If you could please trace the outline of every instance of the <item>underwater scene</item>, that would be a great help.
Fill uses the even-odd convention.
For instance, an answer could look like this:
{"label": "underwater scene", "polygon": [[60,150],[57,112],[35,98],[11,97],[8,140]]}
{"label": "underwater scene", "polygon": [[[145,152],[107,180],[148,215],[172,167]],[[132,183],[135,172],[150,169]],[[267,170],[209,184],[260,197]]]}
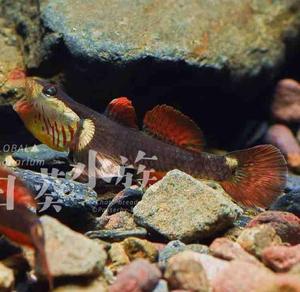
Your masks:
{"label": "underwater scene", "polygon": [[0,291],[118,292],[300,292],[300,0],[0,0]]}

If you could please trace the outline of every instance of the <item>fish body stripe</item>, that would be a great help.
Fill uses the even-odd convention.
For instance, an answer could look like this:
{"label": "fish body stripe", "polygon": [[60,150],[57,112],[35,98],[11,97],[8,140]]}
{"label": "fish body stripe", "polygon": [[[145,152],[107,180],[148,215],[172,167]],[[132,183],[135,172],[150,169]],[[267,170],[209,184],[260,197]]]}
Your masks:
{"label": "fish body stripe", "polygon": [[63,142],[63,146],[66,146],[67,140],[66,133],[64,125],[63,124],[61,128],[62,130]]}
{"label": "fish body stripe", "polygon": [[56,144],[57,147],[61,146],[59,145],[60,139],[59,140],[60,136],[59,133],[60,135],[58,128],[57,123],[55,120],[54,124],[56,136],[56,141],[57,139]]}

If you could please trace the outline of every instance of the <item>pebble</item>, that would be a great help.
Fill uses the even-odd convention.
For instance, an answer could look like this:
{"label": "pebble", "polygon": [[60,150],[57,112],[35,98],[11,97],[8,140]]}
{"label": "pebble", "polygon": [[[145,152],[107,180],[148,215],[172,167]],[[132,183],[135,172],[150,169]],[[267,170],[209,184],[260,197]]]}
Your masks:
{"label": "pebble", "polygon": [[231,261],[233,260],[237,260],[249,262],[258,265],[262,265],[260,261],[257,260],[257,258],[247,252],[237,243],[230,240],[226,238],[216,238],[209,247],[210,251],[210,253],[214,256],[222,259]]}
{"label": "pebble", "polygon": [[152,291],[157,285],[162,275],[159,269],[155,265],[150,263],[146,260],[142,259],[138,259],[125,266],[117,276],[116,280],[109,288],[109,292],[143,292]]}
{"label": "pebble", "polygon": [[272,106],[272,113],[274,118],[280,121],[291,123],[291,122],[296,123],[300,123],[300,83],[295,80],[289,79],[284,79],[278,82],[276,89],[274,99]]}
{"label": "pebble", "polygon": [[209,249],[206,245],[198,244],[189,244],[187,245],[182,242],[178,240],[174,240],[176,241],[170,241],[159,253],[159,261],[160,265],[164,266],[171,257],[181,252],[186,251],[192,251],[201,253],[206,254],[208,254],[209,250]]}
{"label": "pebble", "polygon": [[262,253],[262,259],[265,264],[273,270],[277,272],[287,272],[297,265],[297,264],[300,265],[300,243],[299,245],[291,246],[273,246],[265,248]]}
{"label": "pebble", "polygon": [[126,230],[120,229],[122,230],[117,229],[111,230],[102,230],[90,231],[85,234],[88,237],[92,239],[99,239],[109,241],[120,241],[129,237],[133,237],[144,238],[148,235],[146,229],[142,228],[136,228],[138,229],[130,230]]}
{"label": "pebble", "polygon": [[192,292],[197,291],[202,292],[206,292],[210,291],[210,285],[205,271],[203,267],[200,262],[194,259],[194,252],[188,251],[184,251],[170,258],[167,265],[164,275],[165,279],[167,279],[169,286],[172,290],[187,290]]}
{"label": "pebble", "polygon": [[276,230],[276,234],[280,236],[281,240],[286,243],[292,244],[292,245],[300,243],[300,218],[293,214],[288,212],[274,211],[267,211],[261,213],[254,218],[248,223],[247,227],[253,227],[258,226],[263,224],[272,226]]}
{"label": "pebble", "polygon": [[238,238],[236,242],[245,250],[259,259],[263,250],[267,247],[275,245],[280,245],[282,242],[280,237],[276,234],[276,230],[272,227],[268,225],[260,225],[260,226],[249,228],[244,229]]}
{"label": "pebble", "polygon": [[296,138],[292,132],[287,126],[280,124],[275,124],[269,128],[266,134],[264,139],[265,143],[271,144],[279,148],[286,158],[289,167],[295,171],[299,171],[300,165],[300,147],[299,143]]}

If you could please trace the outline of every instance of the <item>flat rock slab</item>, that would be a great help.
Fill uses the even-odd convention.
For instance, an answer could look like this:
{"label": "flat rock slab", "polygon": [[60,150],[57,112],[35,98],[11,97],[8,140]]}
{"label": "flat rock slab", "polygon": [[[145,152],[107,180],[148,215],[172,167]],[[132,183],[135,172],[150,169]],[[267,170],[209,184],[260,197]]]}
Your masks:
{"label": "flat rock slab", "polygon": [[58,177],[52,176],[18,168],[15,168],[14,171],[16,175],[20,177],[33,192],[37,196],[36,199],[39,200],[39,204],[41,207],[40,212],[46,211],[53,208],[58,212],[65,209],[72,210],[79,212],[88,212],[93,213],[97,207],[98,203],[97,198],[97,193],[86,185],[78,182]]}
{"label": "flat rock slab", "polygon": [[72,54],[94,60],[125,63],[152,57],[162,61],[182,61],[198,67],[209,67],[219,69],[229,69],[233,75],[241,76],[245,74],[255,75],[265,68],[276,68],[284,57],[285,46],[282,38],[285,32],[291,37],[296,37],[300,18],[300,6],[298,0],[280,0],[276,1],[262,0],[236,0],[218,1],[196,0],[185,1],[171,0],[160,1],[148,0],[135,1],[109,0],[49,0],[42,10],[42,16],[44,25],[62,36],[64,42]]}
{"label": "flat rock slab", "polygon": [[223,190],[218,189],[214,189],[204,182],[201,182],[186,174],[178,170],[174,170],[169,172],[163,179],[149,188],[145,193],[142,199],[133,210],[134,218],[137,224],[143,226],[149,230],[156,231],[170,240],[180,240],[184,242],[193,242],[211,236],[217,232],[221,231],[232,225],[234,221],[242,212],[241,208],[231,201]]}

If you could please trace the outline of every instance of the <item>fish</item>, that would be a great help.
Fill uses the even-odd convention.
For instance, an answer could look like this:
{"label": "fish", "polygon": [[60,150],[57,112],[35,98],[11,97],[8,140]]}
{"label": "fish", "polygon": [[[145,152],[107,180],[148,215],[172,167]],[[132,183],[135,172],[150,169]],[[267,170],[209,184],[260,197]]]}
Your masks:
{"label": "fish", "polygon": [[[200,128],[188,117],[179,111],[168,105],[158,105],[145,114],[143,129],[139,129],[134,108],[131,101],[125,97],[116,98],[110,102],[104,113],[97,112],[86,106],[75,101],[64,92],[61,87],[36,77],[27,77],[25,83],[25,96],[15,103],[13,108],[22,120],[26,128],[41,142],[56,150],[70,151],[74,160],[88,166],[90,152],[95,153],[96,178],[109,177],[113,174],[120,172],[120,166],[125,162],[143,174],[146,169],[152,171],[153,178],[149,179],[150,184],[160,179],[169,171],[173,169],[178,169],[198,179],[207,179],[217,181],[235,201],[245,206],[267,208],[282,192],[286,183],[287,169],[286,161],[279,149],[271,145],[260,145],[247,149],[231,152],[225,155],[216,155],[204,152],[204,136]],[[137,158],[141,152],[144,159],[139,162]],[[140,163],[144,167],[139,169]]]}
{"label": "fish", "polygon": [[[29,247],[35,250],[36,260],[36,267],[42,271],[47,277],[50,291],[53,289],[53,280],[49,268],[47,258],[45,251],[45,241],[43,228],[39,218],[30,208],[36,208],[37,204],[34,198],[34,196],[24,183],[9,170],[3,167],[0,167],[0,232],[13,242],[25,246]],[[9,209],[7,206],[9,193],[9,189],[12,189],[13,208]]]}

